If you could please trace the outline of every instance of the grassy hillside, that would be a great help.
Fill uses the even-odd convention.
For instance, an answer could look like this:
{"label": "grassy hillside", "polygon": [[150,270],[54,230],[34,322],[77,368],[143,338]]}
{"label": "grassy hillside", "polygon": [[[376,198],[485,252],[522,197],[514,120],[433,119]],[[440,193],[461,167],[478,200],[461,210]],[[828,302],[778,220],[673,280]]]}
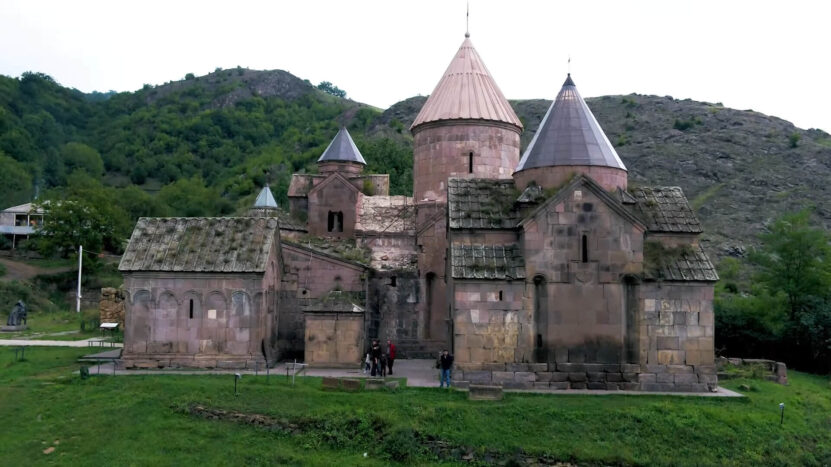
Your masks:
{"label": "grassy hillside", "polygon": [[[828,379],[792,372],[788,388],[760,380],[731,380],[723,385],[735,389],[747,384],[746,399],[690,397],[507,394],[501,402],[468,402],[465,393],[423,388],[404,388],[396,392],[323,392],[319,378],[299,378],[295,388],[282,376],[243,376],[237,397],[233,392],[233,376],[102,376],[83,381],[71,373],[80,366],[72,362],[87,349],[29,348],[26,362],[13,362],[13,352],[0,352],[0,401],[0,417],[10,422],[2,425],[0,455],[9,465],[82,464],[119,464],[374,465],[406,464],[555,465],[559,462],[581,465],[821,465],[831,463],[831,433],[828,416],[831,407],[831,390]],[[785,422],[780,426],[778,403],[786,403]]]}
{"label": "grassy hillside", "polygon": [[[117,200],[119,210],[106,216],[119,218],[115,236],[126,237],[135,218],[141,215],[221,215],[244,210],[262,184],[271,183],[278,201],[284,203],[291,173],[317,170],[314,163],[341,125],[348,126],[369,164],[368,172],[390,173],[392,194],[412,193],[412,157],[409,127],[426,98],[414,96],[383,111],[322,92],[307,82],[282,71],[259,71],[237,68],[152,86],[130,93],[86,95],[63,87],[47,76],[30,72],[18,79],[0,77],[0,198],[8,205],[30,200],[35,190],[50,197]],[[728,109],[720,105],[652,96],[630,95],[593,98],[587,101],[628,167],[632,185],[681,185],[705,224],[708,251],[718,256],[743,256],[757,232],[778,215],[812,203],[825,227],[831,219],[829,178],[831,174],[831,136],[818,130],[802,130],[785,121],[754,112]],[[523,145],[529,143],[550,101],[527,100],[511,102],[525,125]]]}

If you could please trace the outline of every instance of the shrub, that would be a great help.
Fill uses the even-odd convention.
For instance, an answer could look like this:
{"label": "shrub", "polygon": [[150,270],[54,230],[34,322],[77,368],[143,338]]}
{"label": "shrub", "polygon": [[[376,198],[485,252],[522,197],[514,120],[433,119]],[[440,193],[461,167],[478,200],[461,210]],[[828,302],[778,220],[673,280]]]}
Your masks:
{"label": "shrub", "polygon": [[789,136],[789,144],[791,148],[796,148],[801,138],[801,134],[795,132],[790,135]]}

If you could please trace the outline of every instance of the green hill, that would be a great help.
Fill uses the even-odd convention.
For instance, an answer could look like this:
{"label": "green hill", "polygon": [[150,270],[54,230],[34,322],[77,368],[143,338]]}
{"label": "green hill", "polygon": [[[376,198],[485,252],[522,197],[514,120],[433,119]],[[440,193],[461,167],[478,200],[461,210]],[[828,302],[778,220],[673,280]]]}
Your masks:
{"label": "green hill", "polygon": [[[80,197],[115,206],[116,236],[127,237],[135,218],[141,215],[220,215],[243,211],[259,188],[269,181],[279,202],[284,203],[291,173],[317,170],[314,163],[341,125],[348,127],[368,162],[370,172],[390,173],[392,194],[411,194],[412,185],[411,139],[408,128],[426,98],[414,96],[384,111],[322,92],[310,83],[281,70],[259,71],[236,68],[173,82],[128,93],[84,93],[61,86],[45,74],[28,73],[17,79],[0,76],[0,197],[6,206],[29,201],[37,191],[43,196]],[[588,99],[589,104],[629,169],[631,184],[681,185],[698,211],[707,231],[708,249],[718,256],[743,254],[751,238],[772,218],[810,203],[827,226],[831,216],[827,184],[831,171],[831,136],[819,130],[800,130],[783,120],[753,112],[728,109],[718,105],[654,96],[628,95]],[[512,101],[526,128],[522,144],[527,144],[551,101],[542,100]]]}

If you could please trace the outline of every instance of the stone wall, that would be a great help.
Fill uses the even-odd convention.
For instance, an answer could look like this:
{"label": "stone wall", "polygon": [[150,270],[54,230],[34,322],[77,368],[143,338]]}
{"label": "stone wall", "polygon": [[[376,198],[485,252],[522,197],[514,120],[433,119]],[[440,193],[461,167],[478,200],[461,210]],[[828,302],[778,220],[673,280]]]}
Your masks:
{"label": "stone wall", "polygon": [[[357,221],[356,214],[357,207],[363,194],[347,180],[338,174],[334,174],[318,184],[308,193],[308,217],[307,224],[309,233],[313,235],[321,235],[348,238],[354,237],[355,226]],[[329,212],[342,214],[342,222],[340,226],[340,231],[329,230]]]}
{"label": "stone wall", "polygon": [[590,177],[607,190],[612,191],[618,188],[626,190],[628,179],[627,172],[621,169],[602,166],[554,166],[533,168],[514,173],[513,177],[519,189],[524,189],[532,181],[544,188],[552,188],[561,186],[578,174],[584,174]]}
{"label": "stone wall", "polygon": [[358,367],[363,359],[363,351],[366,346],[364,340],[364,313],[349,313],[305,312],[305,339],[304,362],[311,366],[344,367]]}
{"label": "stone wall", "polygon": [[464,387],[470,384],[488,384],[501,386],[506,389],[539,389],[554,390],[577,389],[608,390],[633,390],[667,392],[701,392],[716,391],[718,384],[714,366],[661,365],[579,363],[470,363],[456,365],[456,371],[453,376],[456,387]]}
{"label": "stone wall", "polygon": [[277,329],[277,302],[274,290],[275,280],[271,274],[237,273],[125,273],[126,304],[124,361],[126,367],[206,367],[243,368],[265,363],[266,347],[273,342],[271,334]]}
{"label": "stone wall", "polygon": [[675,365],[714,366],[714,336],[713,285],[709,283],[695,283],[647,282],[639,286],[643,313],[640,325],[640,363],[652,365]]}
{"label": "stone wall", "polygon": [[455,280],[453,284],[454,306],[454,355],[457,362],[520,362],[532,359],[530,330],[532,325],[529,313],[523,308],[524,282],[520,280],[512,282],[500,281],[467,281]]}
{"label": "stone wall", "polygon": [[[510,125],[490,124],[483,122],[443,122],[421,125],[413,131],[413,157],[414,198],[418,203],[425,199],[447,203],[447,181],[449,177],[464,177],[509,179],[518,163],[520,144],[519,129]],[[473,171],[471,174],[469,156],[473,152]]]}
{"label": "stone wall", "polygon": [[398,342],[402,340],[417,339],[419,335],[419,326],[417,306],[421,290],[419,278],[413,270],[399,270],[397,271],[374,271],[369,280],[367,310],[369,319],[367,323],[367,337],[372,338],[377,338],[384,342],[388,339]]}
{"label": "stone wall", "polygon": [[297,246],[283,244],[283,256],[285,271],[279,292],[280,312],[280,325],[277,335],[277,351],[280,359],[293,358],[303,359],[305,348],[305,318],[302,310],[313,300],[325,297],[334,290],[339,290],[356,295],[356,297],[365,299],[366,285],[366,268],[335,259]]}
{"label": "stone wall", "polygon": [[123,289],[109,288],[101,288],[101,297],[99,303],[100,323],[119,323],[119,329],[124,329],[125,307],[124,301],[125,295]]}

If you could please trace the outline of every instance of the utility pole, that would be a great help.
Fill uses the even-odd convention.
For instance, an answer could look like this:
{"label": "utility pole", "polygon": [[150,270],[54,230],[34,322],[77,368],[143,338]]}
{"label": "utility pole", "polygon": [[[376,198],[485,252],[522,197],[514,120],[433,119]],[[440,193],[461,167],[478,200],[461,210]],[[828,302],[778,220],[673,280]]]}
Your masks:
{"label": "utility pole", "polygon": [[81,285],[82,269],[83,247],[79,246],[78,271],[77,289],[76,298],[76,313],[80,313],[81,299]]}

